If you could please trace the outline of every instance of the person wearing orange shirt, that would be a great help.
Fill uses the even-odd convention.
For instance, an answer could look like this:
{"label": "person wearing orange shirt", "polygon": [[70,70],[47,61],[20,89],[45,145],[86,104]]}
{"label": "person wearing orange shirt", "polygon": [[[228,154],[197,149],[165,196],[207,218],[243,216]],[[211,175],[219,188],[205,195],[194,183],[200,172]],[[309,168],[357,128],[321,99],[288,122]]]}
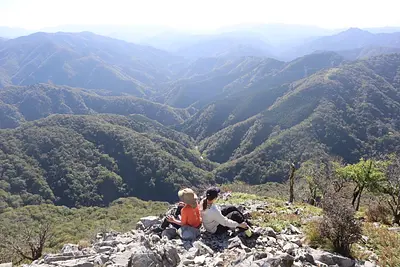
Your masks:
{"label": "person wearing orange shirt", "polygon": [[178,195],[181,200],[185,205],[181,210],[181,216],[180,220],[171,215],[167,217],[167,221],[172,224],[180,226],[178,233],[183,240],[193,240],[197,238],[200,233],[199,229],[202,223],[199,207],[197,201],[197,196],[192,189],[186,188],[179,191]]}
{"label": "person wearing orange shirt", "polygon": [[181,219],[179,220],[174,217],[173,215],[167,216],[167,221],[174,224],[181,226],[187,225],[196,228],[200,228],[202,222],[201,219],[199,207],[197,201],[197,196],[191,188],[186,188],[179,191],[178,195],[181,200],[185,204],[180,213]]}

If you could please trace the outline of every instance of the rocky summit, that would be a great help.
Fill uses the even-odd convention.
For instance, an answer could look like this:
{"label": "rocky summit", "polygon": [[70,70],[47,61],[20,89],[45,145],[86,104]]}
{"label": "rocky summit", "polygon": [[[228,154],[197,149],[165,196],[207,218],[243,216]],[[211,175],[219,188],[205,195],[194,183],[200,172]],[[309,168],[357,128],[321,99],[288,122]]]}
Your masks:
{"label": "rocky summit", "polygon": [[[65,244],[59,254],[49,254],[25,267],[88,267],[101,266],[124,267],[162,267],[185,266],[220,266],[253,267],[328,266],[350,267],[357,266],[366,266],[370,267],[377,266],[374,262],[361,262],[324,251],[311,248],[306,245],[304,236],[301,230],[291,224],[280,232],[275,231],[269,227],[253,227],[253,235],[249,238],[243,233],[221,235],[217,236],[209,234],[202,229],[200,237],[194,241],[184,241],[179,238],[172,227],[158,233],[153,230],[161,221],[161,217],[149,216],[141,219],[137,224],[136,229],[123,233],[113,231],[98,234],[90,247],[84,247],[73,244]],[[262,204],[258,206],[251,205],[250,209],[263,209]]]}

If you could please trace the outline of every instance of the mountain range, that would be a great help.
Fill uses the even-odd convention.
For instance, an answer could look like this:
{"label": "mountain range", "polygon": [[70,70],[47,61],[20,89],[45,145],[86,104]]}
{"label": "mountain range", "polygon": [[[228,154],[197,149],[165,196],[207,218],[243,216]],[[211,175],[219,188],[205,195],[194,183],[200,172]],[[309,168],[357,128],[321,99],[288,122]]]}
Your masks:
{"label": "mountain range", "polygon": [[166,52],[146,46],[138,45],[86,32],[73,34],[69,33],[58,33],[54,34],[42,33],[36,33],[31,35],[9,40],[0,44],[0,85],[28,85],[38,83],[49,83],[94,89],[108,89],[119,93],[123,92],[138,96],[143,96],[151,93],[150,85],[167,81],[171,71],[169,65],[175,63],[176,57]]}
{"label": "mountain range", "polygon": [[148,200],[176,200],[176,191],[184,185],[199,189],[215,183],[226,183],[238,180],[253,184],[285,180],[290,162],[300,163],[314,157],[337,156],[348,162],[356,162],[361,157],[400,150],[400,57],[397,33],[371,33],[355,28],[334,35],[310,40],[307,45],[298,46],[299,57],[285,61],[273,58],[274,46],[253,34],[243,43],[238,35],[226,34],[214,39],[200,40],[172,52],[88,33],[37,33],[0,42],[0,129],[0,166],[0,209],[47,202],[72,207],[98,205],[105,205],[122,196],[135,196]]}

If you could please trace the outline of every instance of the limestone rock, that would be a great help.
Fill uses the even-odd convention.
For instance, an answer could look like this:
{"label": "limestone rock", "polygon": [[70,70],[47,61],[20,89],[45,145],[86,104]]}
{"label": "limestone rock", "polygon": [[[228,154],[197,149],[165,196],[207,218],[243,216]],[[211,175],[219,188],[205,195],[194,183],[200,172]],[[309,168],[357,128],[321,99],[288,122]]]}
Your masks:
{"label": "limestone rock", "polygon": [[302,232],[296,227],[291,224],[290,223],[289,228],[290,232],[293,234],[302,234]]}
{"label": "limestone rock", "polygon": [[113,249],[113,247],[109,246],[102,246],[104,247],[100,247],[97,251],[98,253],[102,253],[107,252]]}
{"label": "limestone rock", "polygon": [[317,261],[323,263],[327,265],[338,265],[342,267],[350,267],[354,266],[355,262],[354,260],[338,255],[323,251],[310,249],[311,253],[310,253],[316,262]]}
{"label": "limestone rock", "polygon": [[299,247],[299,246],[293,243],[288,243],[283,247],[283,251],[288,252],[286,253],[290,253],[292,252]]}
{"label": "limestone rock", "polygon": [[65,244],[61,250],[61,254],[64,254],[66,256],[75,256],[75,254],[79,254],[80,253],[78,245],[72,244]]}
{"label": "limestone rock", "polygon": [[211,248],[204,244],[198,241],[195,241],[193,244],[194,247],[197,248],[196,253],[196,255],[210,254],[212,256],[214,255],[214,251]]}
{"label": "limestone rock", "polygon": [[155,216],[146,216],[148,217],[144,217],[140,219],[140,221],[143,225],[145,228],[149,228],[156,224],[160,224],[161,223],[161,219],[160,221],[159,217]]}
{"label": "limestone rock", "polygon": [[202,265],[204,264],[206,259],[205,255],[200,255],[202,256],[196,256],[194,259],[194,263],[197,264]]}

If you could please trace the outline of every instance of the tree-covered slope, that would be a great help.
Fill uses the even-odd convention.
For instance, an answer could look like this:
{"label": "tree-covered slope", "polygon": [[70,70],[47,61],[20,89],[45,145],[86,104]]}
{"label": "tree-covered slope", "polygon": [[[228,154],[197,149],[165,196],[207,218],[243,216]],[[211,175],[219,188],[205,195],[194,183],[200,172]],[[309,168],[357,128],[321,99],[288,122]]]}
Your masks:
{"label": "tree-covered slope", "polygon": [[88,32],[76,33],[60,33],[38,33],[9,40],[3,42],[0,48],[0,86],[12,85],[27,85],[39,83],[49,83],[94,89],[107,89],[116,92],[124,92],[139,96],[151,94],[151,86],[169,80],[168,76],[170,72],[169,65],[177,60],[177,58],[163,51],[152,48],[93,34]]}
{"label": "tree-covered slope", "polygon": [[[273,71],[252,71],[253,75],[249,75],[245,83],[230,84],[224,88],[241,88],[241,90],[231,90],[230,93],[226,92],[214,98],[213,102],[203,108],[181,126],[181,129],[188,134],[199,140],[209,136],[224,128],[252,117],[265,110],[274,103],[276,99],[284,95],[289,89],[288,84],[295,81],[303,78],[323,69],[338,66],[343,62],[343,58],[332,52],[319,53],[311,54],[287,63],[279,65],[279,69],[273,69]],[[243,77],[240,82],[244,81]]]}
{"label": "tree-covered slope", "polygon": [[286,175],[285,165],[291,161],[299,162],[322,153],[340,156],[347,162],[354,162],[363,156],[392,152],[400,149],[400,88],[399,84],[400,66],[400,54],[394,54],[375,57],[319,72],[305,79],[292,83],[285,95],[279,98],[266,110],[242,122],[229,126],[204,140],[200,149],[210,160],[228,163],[221,166],[217,172],[218,179],[225,180],[241,179],[253,183],[262,183],[268,180],[284,180]]}
{"label": "tree-covered slope", "polygon": [[52,114],[81,114],[108,113],[121,115],[138,114],[142,114],[165,125],[172,125],[180,123],[190,116],[187,111],[180,109],[172,108],[166,105],[139,98],[132,96],[115,96],[99,95],[94,91],[89,90],[44,84],[38,84],[29,86],[11,86],[0,89],[0,128],[14,128],[24,121],[30,121],[46,117]]}
{"label": "tree-covered slope", "polygon": [[278,71],[284,63],[273,59],[252,57],[243,57],[236,59],[219,60],[217,61],[203,59],[195,62],[190,66],[186,72],[182,73],[184,78],[177,80],[166,85],[161,96],[159,97],[159,101],[175,107],[185,108],[189,106],[201,107],[213,101],[219,95],[241,90],[253,80],[257,80],[264,75]]}
{"label": "tree-covered slope", "polygon": [[386,47],[368,46],[370,47],[365,47],[348,50],[338,51],[336,52],[345,58],[349,60],[365,59],[371,57],[388,54],[399,53],[400,53],[400,46],[399,48],[393,47]]}
{"label": "tree-covered slope", "polygon": [[122,196],[136,196],[142,199],[163,200],[175,200],[176,190],[183,186],[200,187],[213,181],[209,172],[214,167],[209,161],[203,160],[193,147],[190,138],[182,134],[166,128],[160,124],[139,116],[124,117],[115,115],[82,116],[74,115],[54,115],[49,118],[25,124],[15,130],[0,130],[0,197],[2,207],[51,202],[58,205],[75,206],[104,205]]}

